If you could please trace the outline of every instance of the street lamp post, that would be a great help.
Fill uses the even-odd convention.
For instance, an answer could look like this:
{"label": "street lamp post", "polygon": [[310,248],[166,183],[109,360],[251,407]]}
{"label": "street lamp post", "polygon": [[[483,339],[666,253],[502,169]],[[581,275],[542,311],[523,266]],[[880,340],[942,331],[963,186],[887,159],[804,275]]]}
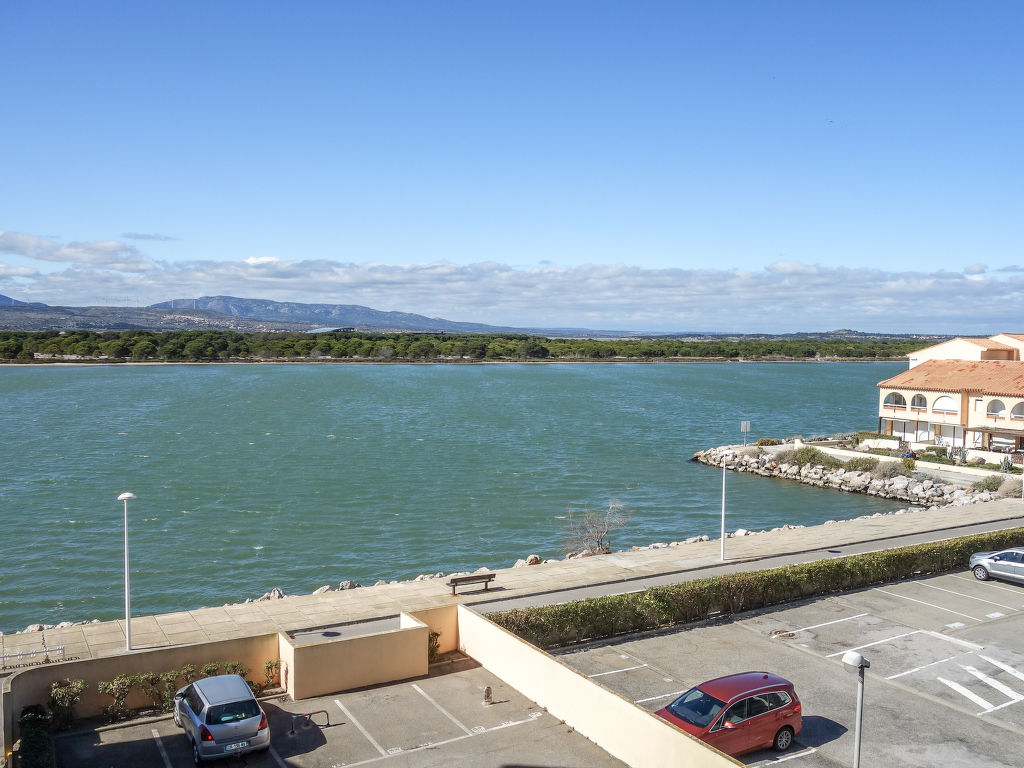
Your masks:
{"label": "street lamp post", "polygon": [[125,492],[118,496],[117,500],[124,502],[124,583],[125,605],[125,622],[126,644],[127,650],[132,650],[131,631],[130,584],[129,555],[128,532],[127,504],[128,500],[133,500],[137,498],[133,493]]}
{"label": "street lamp post", "polygon": [[861,655],[853,651],[847,651],[842,657],[842,662],[858,672],[858,694],[857,698],[853,768],[859,768],[863,712],[865,668],[870,667],[870,662]]}
{"label": "street lamp post", "polygon": [[725,540],[726,536],[725,527],[726,495],[726,461],[723,455],[722,466],[722,489],[721,512],[721,527],[720,536],[721,534],[720,556],[721,560],[725,562]]}

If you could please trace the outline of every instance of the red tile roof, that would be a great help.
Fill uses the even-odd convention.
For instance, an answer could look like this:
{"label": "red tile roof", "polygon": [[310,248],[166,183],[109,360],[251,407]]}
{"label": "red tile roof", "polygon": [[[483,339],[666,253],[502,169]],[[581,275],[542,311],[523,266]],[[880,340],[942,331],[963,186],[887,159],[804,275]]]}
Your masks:
{"label": "red tile roof", "polygon": [[1024,361],[982,361],[930,360],[889,379],[879,382],[878,387],[896,389],[912,389],[949,392],[968,391],[991,395],[1024,397]]}

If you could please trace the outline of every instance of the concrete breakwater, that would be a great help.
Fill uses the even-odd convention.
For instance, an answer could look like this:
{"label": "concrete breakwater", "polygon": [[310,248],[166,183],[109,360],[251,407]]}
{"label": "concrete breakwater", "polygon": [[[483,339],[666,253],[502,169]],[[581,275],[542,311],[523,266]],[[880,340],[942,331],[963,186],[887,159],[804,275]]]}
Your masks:
{"label": "concrete breakwater", "polygon": [[723,446],[695,452],[694,461],[712,466],[721,467],[724,461],[727,470],[796,481],[811,486],[872,495],[883,498],[905,501],[912,505],[934,508],[962,506],[999,499],[998,493],[974,489],[930,479],[920,479],[901,474],[889,477],[879,476],[870,471],[851,470],[843,468],[828,468],[820,465],[791,463],[780,459],[776,453],[762,451],[756,447]]}

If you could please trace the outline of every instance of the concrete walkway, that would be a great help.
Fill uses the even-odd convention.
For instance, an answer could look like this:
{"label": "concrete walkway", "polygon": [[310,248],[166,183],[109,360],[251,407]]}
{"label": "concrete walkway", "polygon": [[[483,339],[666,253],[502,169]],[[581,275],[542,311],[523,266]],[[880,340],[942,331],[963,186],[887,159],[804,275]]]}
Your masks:
{"label": "concrete walkway", "polygon": [[[442,579],[384,585],[260,602],[132,618],[133,647],[142,649],[282,631],[290,632],[392,616],[401,611],[415,611],[456,603],[476,605],[485,612],[515,606],[561,602],[581,597],[634,591],[653,584],[671,583],[721,572],[756,569],[942,539],[984,531],[1024,526],[1024,500],[1006,499],[998,501],[936,511],[925,510],[726,539],[726,563],[720,560],[720,540],[678,546],[618,553],[578,560],[499,570],[489,592],[473,584],[455,598]],[[0,635],[0,652],[7,654],[63,645],[67,659],[126,654],[123,619],[42,632]]]}

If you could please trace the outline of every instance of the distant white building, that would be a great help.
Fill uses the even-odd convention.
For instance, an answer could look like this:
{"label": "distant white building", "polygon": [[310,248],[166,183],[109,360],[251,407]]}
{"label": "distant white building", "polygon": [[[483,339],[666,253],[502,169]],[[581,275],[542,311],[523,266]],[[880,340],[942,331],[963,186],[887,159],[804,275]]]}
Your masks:
{"label": "distant white building", "polygon": [[878,431],[911,443],[944,445],[956,448],[1015,454],[1014,463],[1021,463],[1024,448],[1024,334],[999,334],[988,338],[957,338],[911,353],[909,370],[878,383],[879,392]]}

